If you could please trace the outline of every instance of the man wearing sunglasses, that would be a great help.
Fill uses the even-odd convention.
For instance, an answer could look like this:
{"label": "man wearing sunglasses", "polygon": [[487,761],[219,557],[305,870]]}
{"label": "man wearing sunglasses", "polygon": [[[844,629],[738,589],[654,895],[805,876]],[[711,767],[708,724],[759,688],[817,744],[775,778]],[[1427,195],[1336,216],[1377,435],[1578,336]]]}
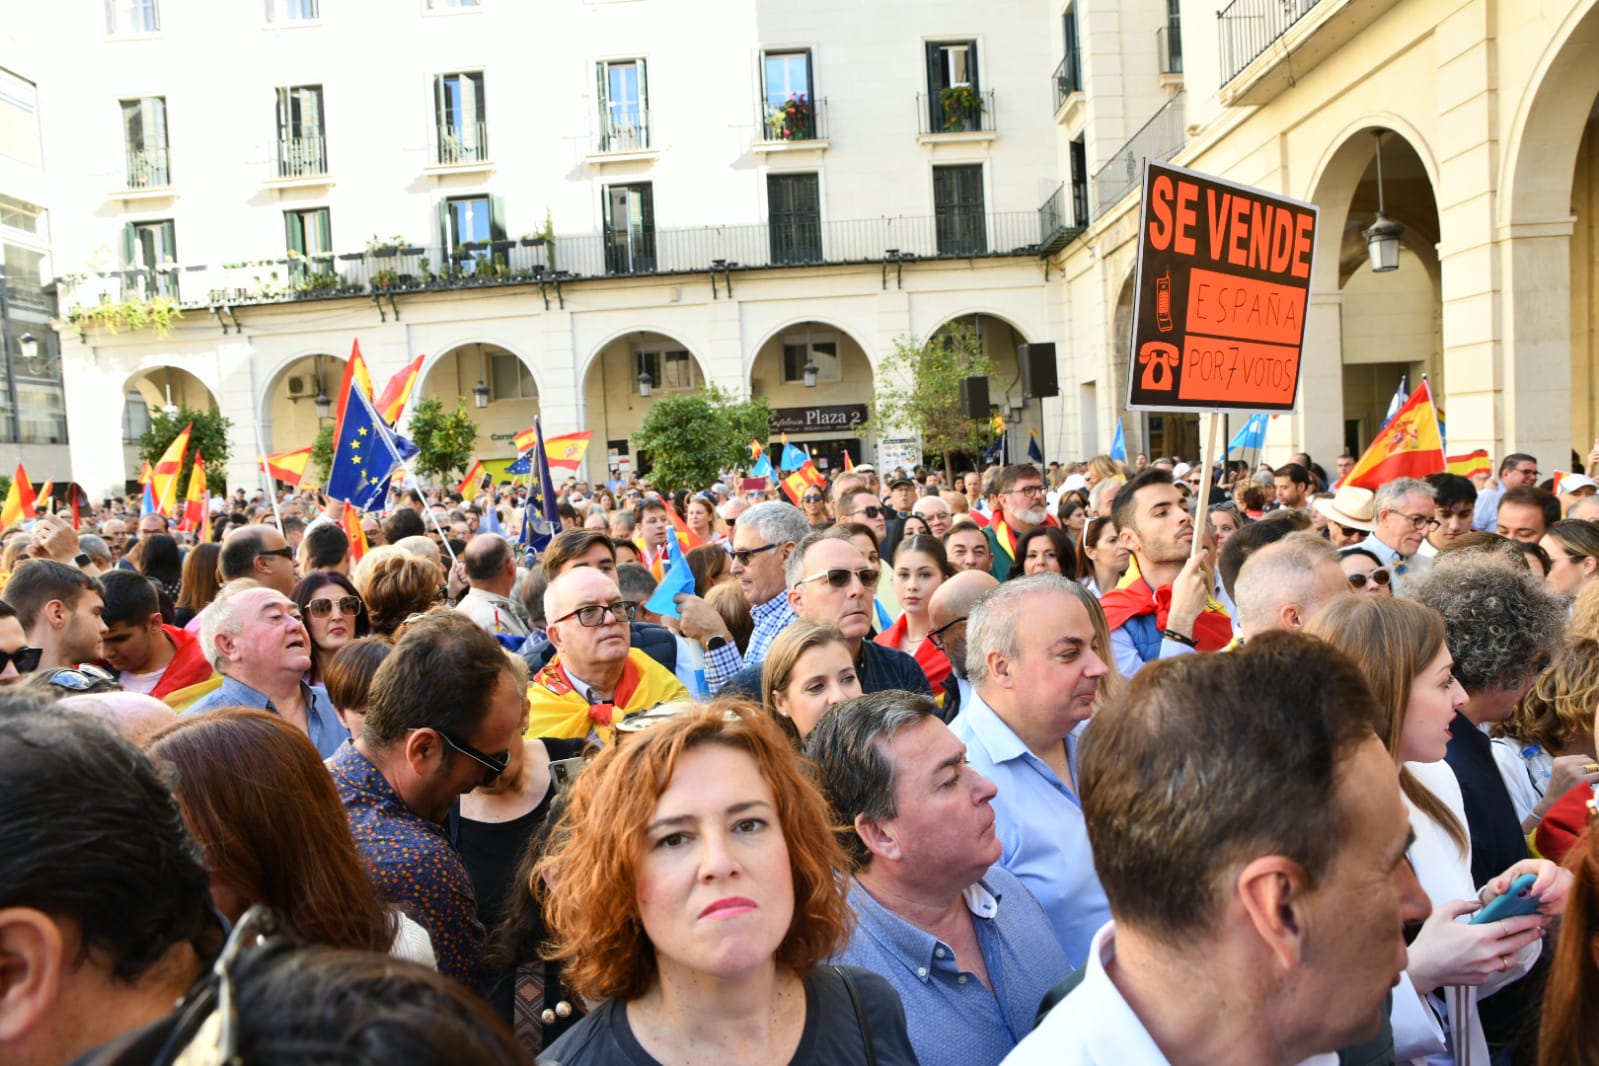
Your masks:
{"label": "man wearing sunglasses", "polygon": [[163,622],[157,595],[151,582],[139,574],[113,570],[101,578],[104,601],[102,618],[107,628],[103,640],[104,663],[117,674],[122,690],[147,694],[157,698],[212,678],[213,670],[196,636]]}
{"label": "man wearing sunglasses", "polygon": [[629,715],[669,702],[689,699],[688,692],[676,676],[644,652],[631,646],[630,628],[638,605],[624,599],[613,576],[586,566],[566,572],[549,583],[544,599],[547,635],[557,654],[535,674],[528,688],[530,707],[529,736],[611,741],[615,724]]}

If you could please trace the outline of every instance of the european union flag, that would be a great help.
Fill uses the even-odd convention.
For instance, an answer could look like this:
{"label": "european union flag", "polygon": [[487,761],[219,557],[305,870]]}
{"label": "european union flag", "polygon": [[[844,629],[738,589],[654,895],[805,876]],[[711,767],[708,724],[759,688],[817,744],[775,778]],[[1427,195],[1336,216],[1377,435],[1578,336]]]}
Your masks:
{"label": "european union flag", "polygon": [[520,543],[529,557],[533,557],[547,549],[550,542],[560,530],[560,518],[557,501],[544,444],[540,420],[536,418],[534,428],[536,436],[536,446],[522,457],[536,462],[538,473],[537,481],[531,487],[524,515]]}
{"label": "european union flag", "polygon": [[373,408],[365,393],[352,381],[325,491],[329,497],[343,500],[363,511],[381,510],[386,500],[391,472],[404,462],[401,445]]}
{"label": "european union flag", "polygon": [[512,475],[527,475],[532,473],[532,459],[535,451],[531,450],[524,452],[512,463],[507,468],[507,472]]}
{"label": "european union flag", "polygon": [[1030,431],[1030,435],[1027,453],[1030,460],[1040,464],[1044,462],[1044,456],[1040,444],[1038,431],[1035,429]]}

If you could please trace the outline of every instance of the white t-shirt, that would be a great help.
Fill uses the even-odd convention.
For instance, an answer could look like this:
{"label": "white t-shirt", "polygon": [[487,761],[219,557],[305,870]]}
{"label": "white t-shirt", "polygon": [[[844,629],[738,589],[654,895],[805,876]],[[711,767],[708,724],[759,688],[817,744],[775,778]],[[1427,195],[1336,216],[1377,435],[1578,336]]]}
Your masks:
{"label": "white t-shirt", "polygon": [[134,674],[124,671],[119,671],[119,682],[122,690],[149,695],[159,683],[164,675],[166,666],[158,670],[143,674]]}

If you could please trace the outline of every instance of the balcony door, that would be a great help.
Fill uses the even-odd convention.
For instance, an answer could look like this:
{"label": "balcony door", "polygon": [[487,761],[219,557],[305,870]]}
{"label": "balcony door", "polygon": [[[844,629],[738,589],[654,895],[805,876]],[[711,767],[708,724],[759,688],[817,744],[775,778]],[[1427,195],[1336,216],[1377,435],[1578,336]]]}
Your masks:
{"label": "balcony door", "polygon": [[646,183],[605,187],[603,197],[606,261],[607,272],[614,274],[648,273],[656,270],[656,248],[651,184]]}
{"label": "balcony door", "polygon": [[769,227],[771,260],[775,264],[821,263],[823,255],[820,227],[819,180],[815,173],[801,174],[768,174]]}

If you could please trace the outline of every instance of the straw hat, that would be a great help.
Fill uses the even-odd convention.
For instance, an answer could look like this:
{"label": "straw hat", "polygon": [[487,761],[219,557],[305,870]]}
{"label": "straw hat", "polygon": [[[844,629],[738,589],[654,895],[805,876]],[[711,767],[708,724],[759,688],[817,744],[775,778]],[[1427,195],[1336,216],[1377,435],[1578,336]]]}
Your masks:
{"label": "straw hat", "polygon": [[1374,528],[1374,493],[1370,490],[1354,486],[1340,487],[1332,499],[1316,499],[1313,505],[1329,520],[1341,526],[1371,532]]}

